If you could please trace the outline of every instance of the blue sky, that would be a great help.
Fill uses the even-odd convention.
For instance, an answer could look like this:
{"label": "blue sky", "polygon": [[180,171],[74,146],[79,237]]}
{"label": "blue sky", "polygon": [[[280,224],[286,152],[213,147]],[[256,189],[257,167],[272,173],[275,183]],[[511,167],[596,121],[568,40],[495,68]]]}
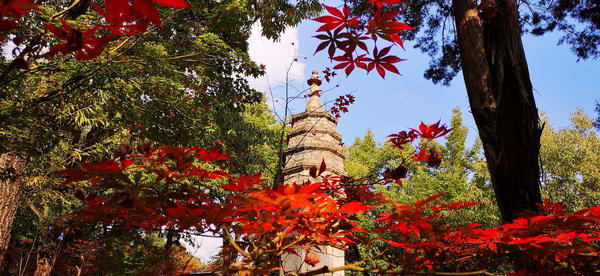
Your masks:
{"label": "blue sky", "polygon": [[[377,140],[383,142],[386,136],[395,132],[416,126],[422,121],[429,123],[439,120],[449,123],[452,108],[458,106],[463,112],[463,122],[469,129],[469,141],[473,141],[477,131],[468,107],[468,101],[462,75],[458,75],[449,86],[436,85],[422,76],[430,57],[411,47],[411,43],[407,42],[406,51],[396,50],[397,55],[408,60],[397,65],[402,75],[386,74],[385,81],[373,72],[368,75],[363,70],[356,70],[347,79],[343,71],[330,84],[325,82],[320,89],[325,90],[339,83],[339,87],[323,95],[325,102],[343,94],[352,93],[357,97],[356,103],[350,106],[350,113],[343,114],[337,129],[343,135],[345,144],[351,144],[357,136],[362,137],[368,128],[373,131]],[[552,34],[542,37],[524,36],[524,44],[538,109],[546,113],[553,126],[563,127],[569,125],[569,116],[578,108],[582,108],[588,116],[595,116],[594,107],[596,100],[600,99],[600,61],[594,60],[577,62],[577,58],[571,53],[567,45],[557,45],[559,34]],[[282,70],[288,64],[295,48],[301,64],[292,69],[295,79],[292,84],[299,89],[307,88],[305,81],[313,69],[322,70],[327,66],[333,67],[323,51],[313,56],[314,50],[320,41],[312,37],[318,27],[317,22],[303,22],[295,31],[294,46],[284,38],[276,48],[281,52],[278,57]],[[302,112],[305,102],[301,99],[292,104],[292,112]],[[283,96],[283,89],[273,89],[276,96]],[[280,79],[271,81],[272,87],[282,83]]]}

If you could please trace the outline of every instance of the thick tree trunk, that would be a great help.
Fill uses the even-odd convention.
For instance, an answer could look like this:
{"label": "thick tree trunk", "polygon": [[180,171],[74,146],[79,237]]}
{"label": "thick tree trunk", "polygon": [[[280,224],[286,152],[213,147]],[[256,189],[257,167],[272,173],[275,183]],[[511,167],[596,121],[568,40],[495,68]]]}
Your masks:
{"label": "thick tree trunk", "polygon": [[523,212],[537,210],[537,204],[541,203],[539,153],[541,128],[532,90],[527,64],[522,44],[517,11],[516,0],[497,0],[495,14],[489,13],[486,19],[478,12],[476,0],[453,0],[454,13],[460,50],[463,73],[472,112],[482,141],[489,171],[503,222],[510,222]]}
{"label": "thick tree trunk", "polygon": [[25,160],[11,153],[6,153],[4,154],[0,154],[0,273],[4,265],[4,257],[9,244],[12,226],[16,213],[20,199],[21,193],[21,187],[23,180],[22,174],[25,167]]}

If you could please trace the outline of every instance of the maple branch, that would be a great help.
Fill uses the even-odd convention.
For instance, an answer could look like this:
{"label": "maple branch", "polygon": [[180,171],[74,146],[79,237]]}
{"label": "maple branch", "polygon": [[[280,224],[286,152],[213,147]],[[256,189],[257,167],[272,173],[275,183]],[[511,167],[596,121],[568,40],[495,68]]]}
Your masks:
{"label": "maple branch", "polygon": [[318,269],[307,272],[301,273],[297,273],[293,272],[288,275],[295,276],[310,276],[322,274],[330,272],[344,271],[348,270],[359,271],[365,271],[363,270],[359,270],[362,269],[359,265],[363,263],[362,261],[338,267],[330,268],[328,266],[324,266]]}
{"label": "maple branch", "polygon": [[427,272],[423,271],[413,272],[399,271],[389,270],[371,269],[367,269],[360,266],[365,263],[364,261],[360,261],[350,264],[331,268],[327,266],[324,266],[318,269],[302,273],[297,273],[293,272],[288,275],[295,276],[312,276],[321,274],[326,273],[330,273],[340,271],[347,271],[345,270],[356,271],[378,273],[390,274],[403,275],[417,275],[452,276],[471,276],[478,275],[493,276],[497,275],[484,270],[468,272]]}
{"label": "maple branch", "polygon": [[[98,72],[104,69],[117,58],[123,55],[135,46],[139,42],[143,40],[147,35],[157,29],[159,29],[155,26],[152,26],[141,35],[141,37],[134,41],[132,45],[124,51],[113,56],[115,52],[122,48],[133,38],[138,38],[134,36],[129,36],[107,54],[107,62],[98,64],[98,67],[90,69],[88,72],[71,78],[65,82],[57,89],[49,92],[44,96],[34,100],[32,104],[27,108],[33,108],[44,102],[51,100],[55,98],[69,93],[80,87],[83,82]],[[164,22],[170,20],[178,11],[174,11],[164,18]],[[7,82],[3,83],[0,87],[9,84],[12,79]],[[72,4],[75,5],[82,0],[77,0]],[[5,73],[3,73],[1,80],[3,80]],[[71,7],[64,11],[67,12]],[[72,85],[76,87],[68,87]],[[33,69],[27,72],[32,72]]]}
{"label": "maple branch", "polygon": [[296,60],[296,49],[294,49],[294,57],[291,62],[287,69],[285,77],[286,81],[285,90],[286,99],[285,102],[284,113],[280,136],[278,154],[278,160],[275,178],[274,177],[273,189],[279,186],[283,186],[284,182],[284,177],[283,172],[285,164],[285,158],[283,154],[285,149],[283,148],[285,131],[289,105],[289,73],[293,65]]}
{"label": "maple branch", "polygon": [[125,39],[109,52],[109,54],[112,54],[116,52],[126,44],[132,37],[128,37]]}
{"label": "maple branch", "polygon": [[278,113],[276,109],[275,102],[275,98],[269,81],[269,77],[267,71],[266,73],[266,69],[264,72],[265,78],[270,95],[272,104],[273,112],[282,124],[285,124],[285,119],[282,119],[280,115]]}
{"label": "maple branch", "polygon": [[235,241],[231,236],[229,232],[230,230],[229,226],[224,226],[223,228],[223,232],[226,238],[229,242],[240,254],[249,259],[252,259],[251,255],[242,249]]}
{"label": "maple branch", "polygon": [[[106,68],[111,61],[122,55],[138,43],[143,38],[140,38],[132,44],[130,47],[123,52],[115,55],[111,57],[109,53],[109,56],[107,62],[99,64],[99,66],[91,69],[84,73],[80,75],[72,77],[64,83],[58,88],[52,91],[48,92],[45,96],[35,99],[29,108],[34,108],[43,103],[64,95],[76,90],[82,83],[90,77],[95,75],[100,71]],[[117,47],[119,48],[122,47],[123,43]]]}
{"label": "maple branch", "polygon": [[50,17],[48,21],[52,21],[56,18],[61,16],[68,12],[72,9],[76,7],[82,0],[75,0],[71,5],[64,10],[60,11],[61,12],[56,13]]}
{"label": "maple branch", "polygon": [[295,245],[305,239],[306,236],[304,235],[302,235],[299,237],[293,242],[285,246],[280,249],[280,252],[277,253],[277,256],[279,256],[284,253],[287,249]]}

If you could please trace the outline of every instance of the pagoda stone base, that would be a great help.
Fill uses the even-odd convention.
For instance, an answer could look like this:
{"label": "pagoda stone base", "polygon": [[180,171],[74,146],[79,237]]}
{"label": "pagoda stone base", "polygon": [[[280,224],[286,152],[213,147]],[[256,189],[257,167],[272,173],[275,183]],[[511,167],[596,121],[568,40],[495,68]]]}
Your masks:
{"label": "pagoda stone base", "polygon": [[[318,269],[324,266],[327,266],[331,268],[338,267],[345,265],[345,252],[337,248],[330,246],[319,246],[318,249],[311,250],[318,255],[320,262],[313,267],[305,263],[304,260],[307,253],[307,250],[295,249],[298,255],[290,254],[285,254],[282,258],[283,266],[286,272],[295,272],[299,273],[306,272]],[[320,274],[318,275],[333,276],[345,276],[344,270],[335,272]],[[280,275],[284,275],[283,271]]]}

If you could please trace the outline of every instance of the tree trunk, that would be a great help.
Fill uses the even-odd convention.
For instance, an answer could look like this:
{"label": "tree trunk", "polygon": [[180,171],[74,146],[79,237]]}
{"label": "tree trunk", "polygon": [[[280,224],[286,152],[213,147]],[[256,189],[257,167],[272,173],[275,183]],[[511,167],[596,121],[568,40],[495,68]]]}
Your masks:
{"label": "tree trunk", "polygon": [[480,14],[477,8],[476,0],[453,0],[453,6],[464,77],[471,108],[484,149],[488,168],[503,222],[510,222],[523,212],[537,210],[537,204],[541,203],[539,152],[541,130],[522,42],[516,0],[496,0],[495,13]]}
{"label": "tree trunk", "polygon": [[22,174],[25,167],[25,160],[11,153],[0,154],[0,273],[4,265],[4,257],[9,244],[12,226],[20,200],[21,192],[21,187],[23,180]]}

